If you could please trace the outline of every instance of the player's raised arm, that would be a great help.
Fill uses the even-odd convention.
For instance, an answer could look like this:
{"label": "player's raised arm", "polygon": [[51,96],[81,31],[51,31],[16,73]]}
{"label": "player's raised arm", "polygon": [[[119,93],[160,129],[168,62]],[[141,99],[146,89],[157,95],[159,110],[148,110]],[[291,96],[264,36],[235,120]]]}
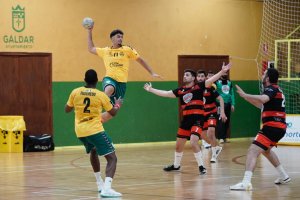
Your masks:
{"label": "player's raised arm", "polygon": [[88,40],[88,51],[93,54],[97,55],[96,48],[93,42],[92,35],[93,26],[90,28],[85,28],[87,29],[88,37],[87,42]]}
{"label": "player's raised arm", "polygon": [[144,89],[147,91],[152,93],[158,96],[164,97],[175,98],[176,98],[176,97],[172,90],[169,91],[156,89],[151,86],[153,85],[149,82],[150,83],[146,83],[144,86]]}
{"label": "player's raised arm", "polygon": [[218,73],[214,75],[210,78],[205,81],[205,87],[210,87],[211,85],[212,84],[216,81],[224,74],[230,69],[232,64],[230,63],[229,62],[226,66],[224,62],[223,61],[223,65],[222,68]]}
{"label": "player's raised arm", "polygon": [[139,57],[135,60],[140,64],[150,73],[152,77],[157,78],[163,79],[162,78],[162,77],[154,72],[152,69],[142,57]]}

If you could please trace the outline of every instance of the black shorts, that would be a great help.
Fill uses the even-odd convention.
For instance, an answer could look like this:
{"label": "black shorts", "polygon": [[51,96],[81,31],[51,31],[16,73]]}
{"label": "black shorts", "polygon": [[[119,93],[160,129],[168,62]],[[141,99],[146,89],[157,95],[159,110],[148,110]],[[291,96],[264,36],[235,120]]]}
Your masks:
{"label": "black shorts", "polygon": [[277,144],[284,136],[286,132],[286,129],[283,129],[266,126],[263,126],[263,127],[259,132],[253,142],[253,144],[255,144],[265,150],[269,150],[267,149],[271,147],[278,145]]}
{"label": "black shorts", "polygon": [[198,137],[202,136],[201,135],[204,122],[204,118],[203,115],[198,115],[198,114],[196,115],[188,115],[184,116],[181,122],[180,126],[178,130],[177,137],[189,139],[192,133],[199,136]]}

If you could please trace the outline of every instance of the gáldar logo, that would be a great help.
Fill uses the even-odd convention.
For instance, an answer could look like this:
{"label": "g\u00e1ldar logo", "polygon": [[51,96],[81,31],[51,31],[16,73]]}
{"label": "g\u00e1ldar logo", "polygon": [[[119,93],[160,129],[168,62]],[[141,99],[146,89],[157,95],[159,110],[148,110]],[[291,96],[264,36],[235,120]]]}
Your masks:
{"label": "g\u00e1ldar logo", "polygon": [[29,36],[19,35],[25,30],[26,26],[26,22],[25,7],[22,7],[19,5],[16,6],[12,6],[11,18],[12,22],[12,28],[16,33],[17,34],[8,35],[4,35],[3,37],[3,41],[5,45],[6,48],[32,48],[33,46],[34,40],[34,36]]}

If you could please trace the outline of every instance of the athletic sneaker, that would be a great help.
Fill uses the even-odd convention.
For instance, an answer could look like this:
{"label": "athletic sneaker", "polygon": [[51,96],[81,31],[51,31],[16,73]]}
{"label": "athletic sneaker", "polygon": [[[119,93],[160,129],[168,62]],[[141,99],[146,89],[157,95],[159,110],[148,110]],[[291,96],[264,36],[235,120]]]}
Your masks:
{"label": "athletic sneaker", "polygon": [[209,161],[212,163],[216,163],[217,159],[216,160],[216,156],[212,156],[211,160]]}
{"label": "athletic sneaker", "polygon": [[205,167],[203,166],[199,166],[199,171],[201,176],[202,175],[206,174],[206,172],[207,172]]}
{"label": "athletic sneaker", "polygon": [[290,179],[292,178],[288,177],[284,179],[280,178],[278,178],[273,182],[278,185],[282,184],[286,184],[292,180]]}
{"label": "athletic sneaker", "polygon": [[239,183],[235,185],[231,186],[230,185],[230,190],[246,191],[251,191],[252,189],[252,184],[250,183],[246,184],[246,185],[242,182]]}
{"label": "athletic sneaker", "polygon": [[175,168],[173,164],[171,165],[166,166],[162,169],[165,171],[176,171],[180,170],[180,166],[176,168]]}
{"label": "athletic sneaker", "polygon": [[98,191],[99,192],[101,192],[103,188],[104,184],[103,186],[103,182],[95,182],[97,183]]}
{"label": "athletic sneaker", "polygon": [[222,150],[222,147],[221,146],[217,146],[216,155],[216,160],[220,154]]}
{"label": "athletic sneaker", "polygon": [[121,193],[117,192],[111,188],[109,189],[103,189],[101,192],[101,197],[108,198],[121,197],[122,195]]}
{"label": "athletic sneaker", "polygon": [[207,149],[211,148],[211,144],[208,143],[204,140],[202,140],[202,144],[205,149]]}

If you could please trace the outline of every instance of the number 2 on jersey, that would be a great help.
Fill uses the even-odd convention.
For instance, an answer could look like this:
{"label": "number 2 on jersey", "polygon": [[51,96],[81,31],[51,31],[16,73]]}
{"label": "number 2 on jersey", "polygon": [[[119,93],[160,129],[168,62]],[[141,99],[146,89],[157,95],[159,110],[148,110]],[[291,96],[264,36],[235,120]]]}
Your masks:
{"label": "number 2 on jersey", "polygon": [[83,102],[83,103],[87,105],[85,106],[83,112],[86,113],[90,113],[90,110],[88,109],[90,105],[90,98],[86,97]]}

